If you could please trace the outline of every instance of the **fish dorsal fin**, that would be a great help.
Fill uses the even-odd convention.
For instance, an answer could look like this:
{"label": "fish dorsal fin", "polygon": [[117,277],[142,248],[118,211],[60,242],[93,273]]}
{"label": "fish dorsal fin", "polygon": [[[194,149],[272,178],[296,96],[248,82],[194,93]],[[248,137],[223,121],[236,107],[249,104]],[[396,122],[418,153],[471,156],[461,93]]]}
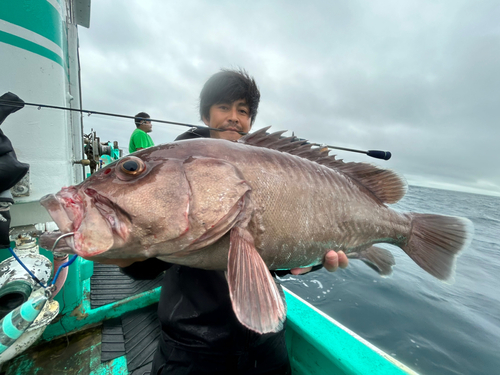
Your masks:
{"label": "fish dorsal fin", "polygon": [[398,202],[407,192],[407,183],[403,178],[394,172],[368,163],[350,162],[345,162],[341,159],[336,159],[334,155],[328,155],[329,151],[319,147],[313,148],[313,145],[304,140],[293,137],[280,137],[286,131],[280,131],[269,134],[266,133],[270,126],[244,136],[238,142],[254,146],[272,149],[298,156],[312,161],[343,173],[363,186],[372,192],[381,202],[390,204]]}

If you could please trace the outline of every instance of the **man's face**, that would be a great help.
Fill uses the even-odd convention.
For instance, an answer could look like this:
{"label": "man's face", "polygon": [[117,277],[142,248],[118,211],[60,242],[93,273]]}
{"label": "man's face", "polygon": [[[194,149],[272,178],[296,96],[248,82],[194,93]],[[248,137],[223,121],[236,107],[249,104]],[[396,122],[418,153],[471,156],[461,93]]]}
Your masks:
{"label": "man's face", "polygon": [[210,117],[208,119],[204,117],[203,120],[206,125],[213,128],[222,129],[228,131],[210,131],[211,137],[235,141],[243,136],[237,132],[249,133],[251,126],[251,121],[249,107],[244,99],[240,99],[230,103],[222,103],[211,105],[209,113]]}
{"label": "man's face", "polygon": [[143,120],[142,120],[140,124],[139,129],[143,130],[144,132],[148,133],[152,131],[152,125],[151,121]]}

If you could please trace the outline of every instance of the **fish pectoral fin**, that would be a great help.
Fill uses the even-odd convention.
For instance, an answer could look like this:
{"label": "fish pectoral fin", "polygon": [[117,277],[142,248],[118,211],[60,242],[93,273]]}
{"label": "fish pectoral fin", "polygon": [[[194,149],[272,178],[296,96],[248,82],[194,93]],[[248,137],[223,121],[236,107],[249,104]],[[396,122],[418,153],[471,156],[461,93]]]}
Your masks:
{"label": "fish pectoral fin", "polygon": [[250,329],[260,333],[277,332],[281,330],[286,317],[286,308],[277,286],[266,265],[255,247],[253,237],[247,230],[240,227],[233,227],[230,233],[230,244],[228,258],[228,266],[227,277],[232,305],[236,315],[240,322]]}
{"label": "fish pectoral fin", "polygon": [[393,256],[391,252],[385,249],[374,246],[368,248],[357,253],[346,255],[351,259],[360,259],[366,264],[373,269],[382,276],[389,276],[392,272],[392,267],[396,264]]}

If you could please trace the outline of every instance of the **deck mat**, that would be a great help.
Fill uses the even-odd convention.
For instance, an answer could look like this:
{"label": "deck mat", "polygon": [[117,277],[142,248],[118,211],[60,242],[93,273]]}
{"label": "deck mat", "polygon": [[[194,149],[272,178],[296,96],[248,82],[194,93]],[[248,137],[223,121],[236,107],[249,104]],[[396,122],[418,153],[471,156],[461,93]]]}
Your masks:
{"label": "deck mat", "polygon": [[163,274],[160,274],[155,280],[135,280],[124,274],[120,270],[118,266],[112,265],[100,264],[96,262],[94,265],[94,271],[91,280],[90,304],[92,309],[108,304],[139,293],[153,289],[160,286]]}
{"label": "deck mat", "polygon": [[121,318],[115,318],[103,322],[102,329],[101,356],[101,362],[106,362],[113,359],[120,357],[126,354],[125,349],[124,338]]}
{"label": "deck mat", "polygon": [[137,369],[130,373],[130,375],[151,375],[152,363],[150,363]]}
{"label": "deck mat", "polygon": [[[146,375],[150,374],[153,357],[156,349],[160,332],[160,326],[157,314],[158,303],[135,311],[124,314],[121,318],[112,319],[103,322],[102,332],[101,363],[126,355],[128,371],[132,375]],[[122,273],[118,266],[94,263],[94,272],[91,278],[91,293],[90,300],[92,308],[96,308],[151,289],[161,286],[163,273],[153,280],[135,280]]]}
{"label": "deck mat", "polygon": [[122,324],[125,341],[125,348],[126,354],[128,371],[136,375],[136,369],[138,374],[147,373],[142,371],[150,370],[152,361],[156,350],[161,330],[157,313],[158,303],[139,310],[127,313],[122,316]]}

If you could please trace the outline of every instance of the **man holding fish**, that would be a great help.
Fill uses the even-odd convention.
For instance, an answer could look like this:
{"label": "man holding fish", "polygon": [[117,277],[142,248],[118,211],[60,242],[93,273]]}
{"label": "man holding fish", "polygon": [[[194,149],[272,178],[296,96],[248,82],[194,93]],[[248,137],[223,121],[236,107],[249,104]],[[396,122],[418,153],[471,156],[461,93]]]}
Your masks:
{"label": "man holding fish", "polygon": [[[134,260],[112,261],[121,266],[125,266],[122,271],[135,278],[155,278],[159,272],[166,270],[159,304],[158,313],[162,328],[159,346],[154,359],[152,374],[270,374],[283,375],[291,373],[283,330],[262,335],[252,331],[239,322],[232,309],[227,282],[223,271],[206,270],[171,264],[154,258],[131,264]],[[216,138],[235,141],[242,137],[241,133],[249,133],[256,118],[260,95],[254,80],[242,71],[222,71],[213,75],[206,83],[200,95],[200,112],[203,122],[209,127],[220,131],[201,128],[194,128],[179,136],[176,140],[199,138]],[[342,251],[338,253],[331,251],[325,255],[324,265],[327,270],[334,271],[339,267],[345,268],[348,263],[347,257]],[[273,275],[302,274],[310,271],[312,267],[296,268],[289,271],[273,271]]]}

